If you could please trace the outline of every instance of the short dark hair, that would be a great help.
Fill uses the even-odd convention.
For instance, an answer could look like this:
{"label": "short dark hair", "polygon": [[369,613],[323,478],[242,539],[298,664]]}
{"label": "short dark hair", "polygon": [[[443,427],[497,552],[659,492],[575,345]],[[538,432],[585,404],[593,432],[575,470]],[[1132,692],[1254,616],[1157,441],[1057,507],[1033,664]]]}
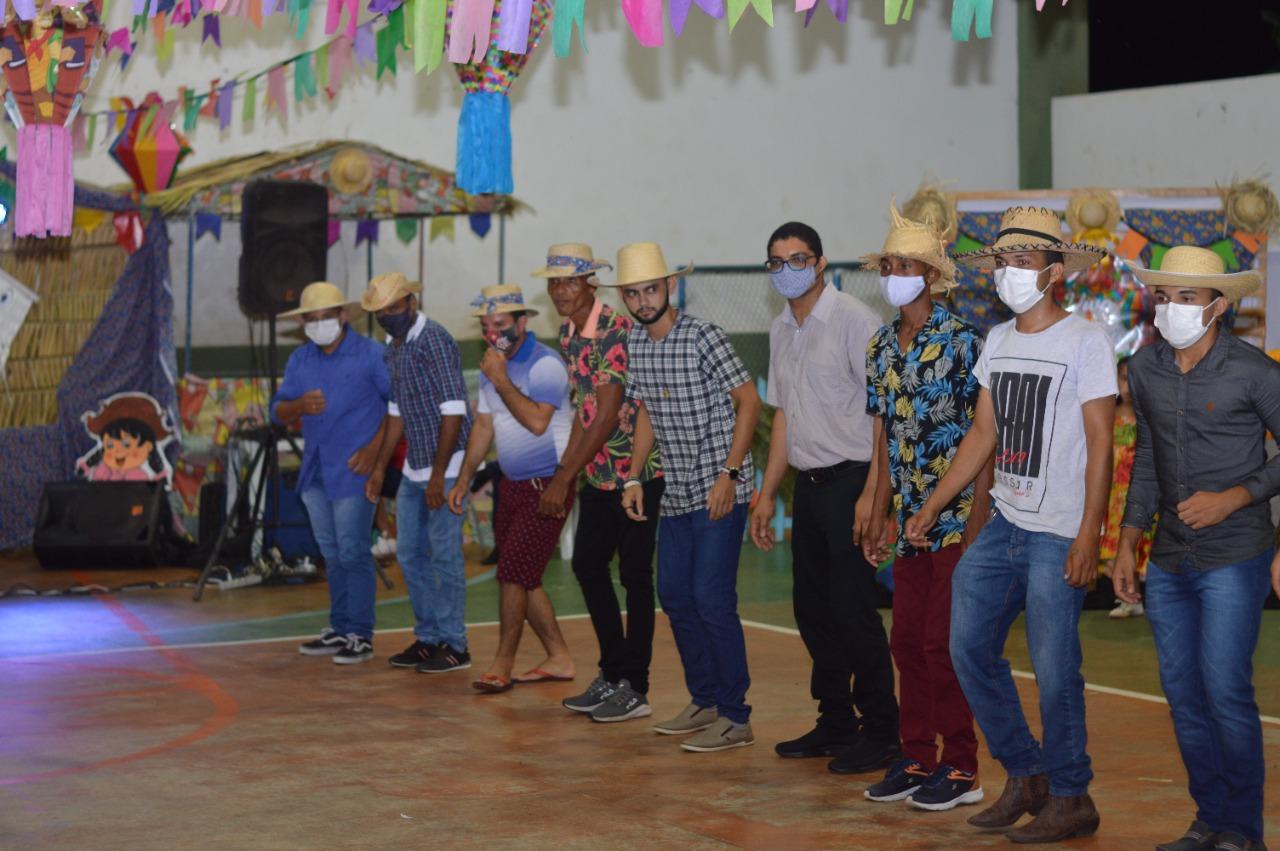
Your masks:
{"label": "short dark hair", "polygon": [[1046,250],[1042,253],[1046,256],[1049,266],[1056,263],[1065,265],[1064,253],[1057,251]]}
{"label": "short dark hair", "polygon": [[804,242],[817,258],[824,256],[821,238],[815,229],[808,225],[800,222],[792,221],[779,226],[771,235],[766,246],[766,255],[773,244],[778,241],[793,238],[797,238]]}
{"label": "short dark hair", "polygon": [[528,315],[527,310],[520,310],[516,311],[509,311],[508,313],[512,318],[513,320],[517,320]]}

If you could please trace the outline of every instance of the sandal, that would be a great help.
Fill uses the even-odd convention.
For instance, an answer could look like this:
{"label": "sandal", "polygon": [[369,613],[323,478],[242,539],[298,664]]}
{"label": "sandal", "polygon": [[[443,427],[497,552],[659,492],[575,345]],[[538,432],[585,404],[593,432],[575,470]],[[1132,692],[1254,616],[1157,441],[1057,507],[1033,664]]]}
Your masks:
{"label": "sandal", "polygon": [[487,673],[472,682],[472,687],[483,693],[494,694],[506,692],[513,688],[513,684],[510,678],[501,677],[497,675]]}

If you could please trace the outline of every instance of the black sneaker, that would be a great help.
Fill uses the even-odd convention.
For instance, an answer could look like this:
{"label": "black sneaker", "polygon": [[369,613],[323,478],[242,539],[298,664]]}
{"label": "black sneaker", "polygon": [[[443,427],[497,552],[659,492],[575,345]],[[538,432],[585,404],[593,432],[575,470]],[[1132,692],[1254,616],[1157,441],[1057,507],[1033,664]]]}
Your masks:
{"label": "black sneaker", "polygon": [[471,668],[471,658],[469,652],[457,650],[446,644],[441,644],[432,648],[432,653],[428,659],[417,665],[416,670],[421,673],[442,673]]}
{"label": "black sneaker", "polygon": [[431,659],[438,650],[438,646],[425,643],[416,639],[407,649],[388,658],[389,664],[396,667],[415,668]]}
{"label": "black sneaker", "polygon": [[798,738],[776,744],[775,751],[780,757],[793,758],[835,757],[844,755],[860,739],[857,730],[848,732],[834,730],[819,724],[811,731]]}
{"label": "black sneaker", "polygon": [[1266,846],[1260,841],[1251,840],[1234,831],[1225,831],[1216,835],[1216,843],[1212,846],[1217,851],[1253,851],[1257,849],[1265,851]]}
{"label": "black sneaker", "polygon": [[900,742],[895,739],[888,741],[863,734],[857,743],[848,750],[845,755],[836,758],[828,763],[828,771],[839,774],[862,774],[876,771],[889,765],[902,755]]}
{"label": "black sneaker", "polygon": [[1182,837],[1176,840],[1158,845],[1155,851],[1212,851],[1217,843],[1218,835],[1212,832],[1206,823],[1197,819],[1191,824]]}
{"label": "black sneaker", "polygon": [[930,774],[920,762],[907,758],[901,758],[891,765],[884,778],[864,791],[864,797],[874,802],[891,802],[906,799],[919,789],[929,779]]}
{"label": "black sneaker", "polygon": [[561,704],[566,708],[576,712],[589,713],[600,707],[618,689],[618,685],[607,681],[602,675],[596,677],[583,693],[564,699]]}
{"label": "black sneaker", "polygon": [[977,783],[976,773],[962,771],[941,763],[924,784],[907,799],[909,804],[917,808],[932,811],[942,811],[951,809],[957,806],[977,803],[983,800],[984,794],[982,789]]}
{"label": "black sneaker", "polygon": [[338,653],[347,643],[346,637],[327,627],[322,632],[319,638],[304,643],[299,646],[299,651],[302,655],[315,656],[332,655]]}
{"label": "black sneaker", "polygon": [[353,634],[349,634],[345,645],[333,658],[333,663],[346,665],[362,663],[373,658],[373,648],[370,640]]}

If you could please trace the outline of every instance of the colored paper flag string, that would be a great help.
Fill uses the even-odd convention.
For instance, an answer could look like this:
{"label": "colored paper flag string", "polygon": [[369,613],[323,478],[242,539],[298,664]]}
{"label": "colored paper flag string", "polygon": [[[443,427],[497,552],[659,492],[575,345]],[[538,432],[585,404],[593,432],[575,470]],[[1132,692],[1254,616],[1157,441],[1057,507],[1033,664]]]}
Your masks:
{"label": "colored paper flag string", "polygon": [[622,0],[621,4],[623,13],[637,41],[645,47],[660,47],[663,43],[662,8],[661,0]]}
{"label": "colored paper flag string", "polygon": [[991,34],[993,0],[953,0],[951,24],[952,24],[952,39],[958,41],[968,41],[971,25],[978,38],[989,38]]}
{"label": "colored paper flag string", "polygon": [[768,26],[773,27],[773,12],[771,0],[727,0],[727,8],[730,31],[734,29],[748,6],[752,7]]}
{"label": "colored paper flag string", "polygon": [[[533,4],[532,0],[504,0],[499,11],[499,22],[497,46],[500,51],[523,54],[527,51]],[[654,0],[660,5],[661,0]],[[624,0],[624,12],[626,5],[626,0]]]}
{"label": "colored paper flag string", "polygon": [[893,0],[885,0],[884,11],[884,21],[886,25],[893,25],[897,24],[899,20],[906,21],[910,21],[913,9],[914,0]]}
{"label": "colored paper flag string", "polygon": [[471,62],[480,63],[488,51],[494,4],[493,0],[455,0],[447,47],[449,60],[457,65]]}
{"label": "colored paper flag string", "polygon": [[[570,54],[573,32],[576,25],[579,38],[579,43],[585,54],[587,50],[584,21],[585,9],[585,0],[556,0],[552,20],[553,50],[558,57],[566,57]],[[673,8],[675,3],[682,2],[682,0],[672,0]],[[436,234],[433,229],[432,239]]]}

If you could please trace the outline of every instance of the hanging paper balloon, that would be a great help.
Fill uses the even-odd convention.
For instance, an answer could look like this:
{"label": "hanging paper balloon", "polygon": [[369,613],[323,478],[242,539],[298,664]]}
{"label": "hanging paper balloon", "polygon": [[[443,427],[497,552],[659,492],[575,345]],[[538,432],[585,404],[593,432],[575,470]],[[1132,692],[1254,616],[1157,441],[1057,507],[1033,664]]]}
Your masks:
{"label": "hanging paper balloon", "polygon": [[74,185],[72,170],[73,141],[70,130],[100,60],[103,32],[99,22],[99,6],[93,1],[79,8],[50,5],[29,21],[14,16],[0,27],[0,66],[6,87],[3,105],[18,134],[15,234],[20,237],[69,236],[72,228]]}
{"label": "hanging paper balloon", "polygon": [[165,104],[155,92],[147,95],[142,104],[135,109],[130,101],[124,104],[128,111],[124,127],[109,149],[110,154],[130,177],[138,191],[146,194],[164,189],[169,186],[179,164],[192,150],[186,136],[169,123],[177,103]]}

